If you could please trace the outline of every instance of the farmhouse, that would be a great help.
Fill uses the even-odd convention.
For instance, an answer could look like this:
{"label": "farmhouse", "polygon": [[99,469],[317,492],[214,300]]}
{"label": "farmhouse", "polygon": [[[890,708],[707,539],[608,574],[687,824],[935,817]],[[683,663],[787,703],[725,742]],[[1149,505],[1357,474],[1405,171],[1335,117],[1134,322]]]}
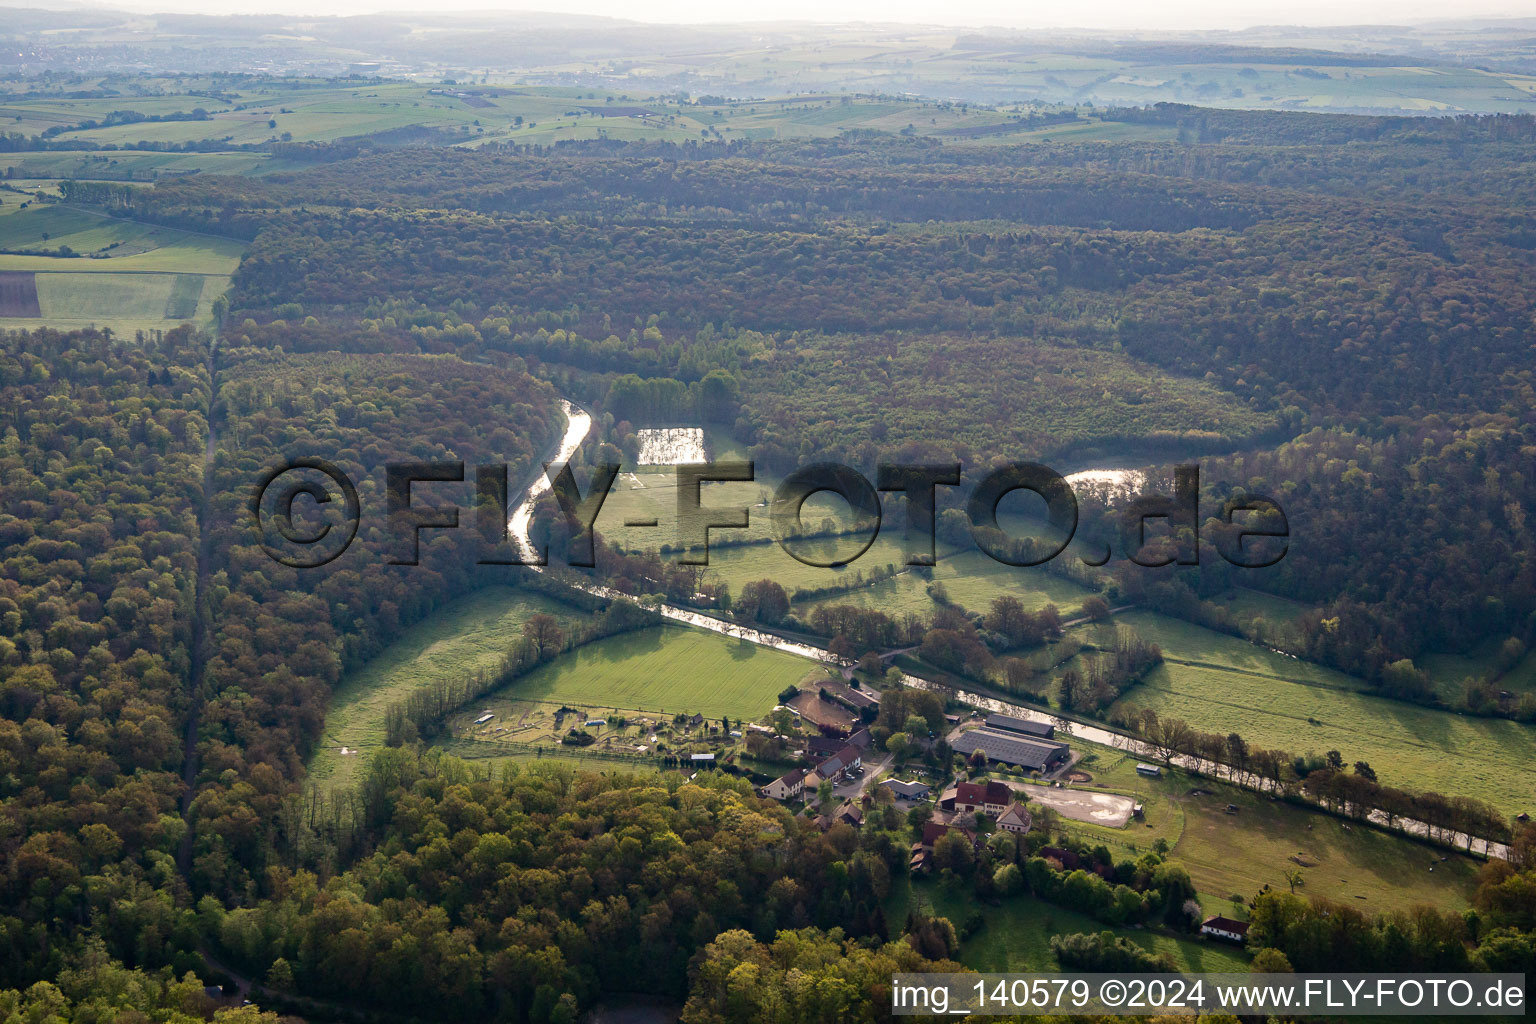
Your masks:
{"label": "farmhouse", "polygon": [[1027,809],[1021,804],[1016,803],[1010,805],[997,819],[997,825],[999,829],[1019,834],[1027,833],[1032,825],[1032,817]]}
{"label": "farmhouse", "polygon": [[847,745],[831,757],[817,765],[812,773],[815,785],[824,780],[834,780],[846,770],[861,767],[862,759],[859,749],[851,745]]}
{"label": "farmhouse", "polygon": [[1245,943],[1249,925],[1245,922],[1241,922],[1218,915],[1206,919],[1201,925],[1201,934],[1238,943]]}
{"label": "farmhouse", "polygon": [[961,813],[974,813],[978,811],[995,818],[1007,808],[1014,798],[1012,789],[1004,783],[994,780],[983,783],[971,782],[960,782],[940,796],[940,808]]}
{"label": "farmhouse", "polygon": [[1070,757],[1070,748],[1065,744],[1050,740],[1030,738],[1018,734],[987,728],[976,728],[963,733],[953,742],[953,749],[968,757],[979,751],[990,761],[1021,767],[1033,771],[1047,771],[1064,763]]}
{"label": "farmhouse", "polygon": [[913,801],[926,800],[930,793],[930,787],[920,782],[909,782],[893,779],[888,779],[879,784],[888,789],[896,798]]}
{"label": "farmhouse", "polygon": [[984,723],[987,728],[999,731],[1015,733],[1036,738],[1047,739],[1054,739],[1055,729],[1054,724],[1028,720],[1006,715],[993,713],[987,716]]}
{"label": "farmhouse", "polygon": [[807,772],[803,769],[796,769],[762,787],[761,793],[766,797],[782,801],[794,799],[802,795],[804,791],[804,784]]}

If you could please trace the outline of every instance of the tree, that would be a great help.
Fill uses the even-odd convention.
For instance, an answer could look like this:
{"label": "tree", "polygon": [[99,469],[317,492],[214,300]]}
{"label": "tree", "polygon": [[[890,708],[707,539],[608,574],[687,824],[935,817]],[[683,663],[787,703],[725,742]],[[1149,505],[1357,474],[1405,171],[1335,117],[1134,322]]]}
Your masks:
{"label": "tree", "polygon": [[1081,606],[1081,614],[1091,621],[1100,621],[1109,616],[1110,607],[1107,601],[1099,595],[1092,595],[1084,600]]}
{"label": "tree", "polygon": [[992,600],[989,611],[984,623],[987,629],[1003,636],[1012,644],[1017,644],[1022,635],[1027,613],[1019,599],[1010,595],[1002,595]]}
{"label": "tree", "polygon": [[542,661],[560,652],[564,643],[564,634],[557,619],[545,613],[538,613],[528,619],[523,628],[523,635],[533,646],[537,659]]}
{"label": "tree", "polygon": [[270,987],[279,991],[285,992],[293,990],[294,980],[292,969],[287,959],[279,956],[269,967],[266,978],[266,984]]}
{"label": "tree", "polygon": [[1284,953],[1277,949],[1268,947],[1258,951],[1251,962],[1249,970],[1253,973],[1292,973],[1294,969]]}
{"label": "tree", "polygon": [[934,864],[940,870],[947,869],[960,876],[968,875],[974,862],[973,848],[970,838],[959,830],[950,830],[935,841],[933,850]]}
{"label": "tree", "polygon": [[1305,878],[1302,872],[1299,868],[1287,868],[1284,873],[1284,879],[1288,885],[1291,893],[1294,894],[1297,888],[1305,885]]}
{"label": "tree", "polygon": [[746,583],[733,603],[733,609],[738,618],[770,625],[778,625],[788,615],[790,604],[788,596],[780,583],[765,579]]}

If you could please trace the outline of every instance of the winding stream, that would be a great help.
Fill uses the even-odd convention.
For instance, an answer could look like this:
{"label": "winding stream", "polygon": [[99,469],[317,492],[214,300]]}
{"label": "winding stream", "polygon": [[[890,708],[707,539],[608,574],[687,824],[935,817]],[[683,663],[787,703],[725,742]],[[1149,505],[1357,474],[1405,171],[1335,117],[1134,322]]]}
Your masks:
{"label": "winding stream", "polygon": [[[553,488],[546,472],[540,472],[530,486],[521,504],[511,514],[508,524],[510,534],[519,556],[526,564],[536,562],[538,555],[531,543],[529,532],[537,500]],[[563,398],[560,406],[567,421],[567,426],[557,449],[549,461],[549,465],[560,465],[568,462],[588,435],[592,425],[591,415]]]}

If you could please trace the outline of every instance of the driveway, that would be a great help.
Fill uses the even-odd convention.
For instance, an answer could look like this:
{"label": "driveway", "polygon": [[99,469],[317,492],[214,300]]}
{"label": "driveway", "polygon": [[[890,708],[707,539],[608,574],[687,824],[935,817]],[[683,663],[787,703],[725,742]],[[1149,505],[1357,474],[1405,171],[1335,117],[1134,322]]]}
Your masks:
{"label": "driveway", "polygon": [[850,799],[856,801],[870,788],[893,761],[893,755],[886,753],[878,760],[863,762],[864,774],[855,778],[855,782],[834,786],[834,795],[837,800]]}

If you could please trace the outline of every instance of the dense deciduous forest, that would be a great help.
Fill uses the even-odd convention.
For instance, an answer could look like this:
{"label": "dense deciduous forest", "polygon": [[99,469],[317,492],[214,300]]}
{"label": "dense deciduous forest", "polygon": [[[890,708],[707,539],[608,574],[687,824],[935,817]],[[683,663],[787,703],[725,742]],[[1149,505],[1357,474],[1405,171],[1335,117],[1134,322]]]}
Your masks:
{"label": "dense deciduous forest", "polygon": [[[213,466],[212,553],[208,591],[211,638],[197,756],[194,873],[199,882],[221,895],[251,894],[271,860],[273,843],[298,841],[270,826],[320,734],[330,691],[345,672],[380,651],[401,628],[488,579],[494,570],[476,564],[487,552],[474,525],[474,466],[505,465],[509,480],[524,480],[561,426],[551,389],[523,373],[472,366],[450,356],[285,355],[232,348],[222,352],[215,411],[220,425]],[[357,539],[340,558],[318,569],[278,565],[262,550],[249,510],[250,492],[265,471],[284,460],[323,452],[357,484],[362,514]],[[390,462],[465,461],[465,483],[420,484],[416,504],[460,504],[462,529],[422,532],[417,565],[395,564],[409,558],[386,510],[385,465]]]}
{"label": "dense deciduous forest", "polygon": [[0,617],[4,718],[0,720],[0,797],[4,804],[0,985],[23,987],[64,967],[73,935],[95,934],[113,956],[130,965],[193,967],[184,935],[184,896],[172,860],[187,829],[178,812],[183,727],[196,699],[188,690],[203,449],[211,394],[200,341],[184,330],[145,345],[98,335],[39,331],[0,339],[0,420],[3,426],[5,556]]}

